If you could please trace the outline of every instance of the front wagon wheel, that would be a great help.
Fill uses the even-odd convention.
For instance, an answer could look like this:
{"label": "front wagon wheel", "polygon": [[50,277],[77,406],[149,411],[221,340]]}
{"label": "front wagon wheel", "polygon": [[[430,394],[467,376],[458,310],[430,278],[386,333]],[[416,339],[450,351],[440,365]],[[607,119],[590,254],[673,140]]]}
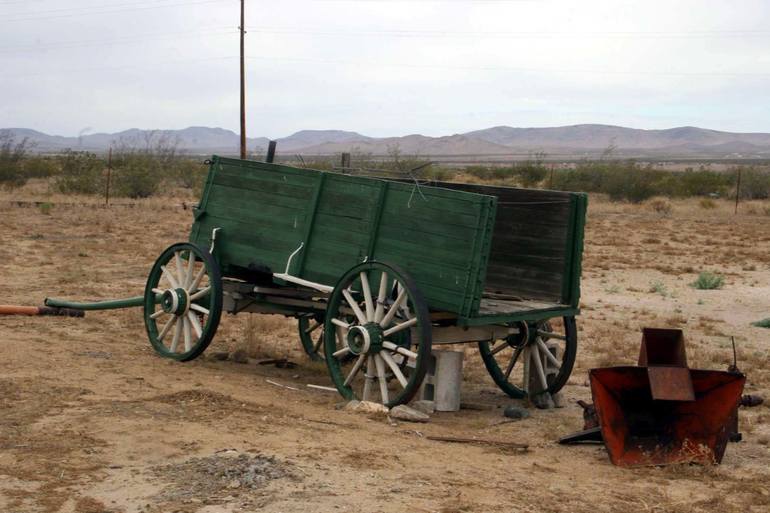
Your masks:
{"label": "front wagon wheel", "polygon": [[[354,267],[341,278],[330,297],[324,327],[324,342],[325,360],[336,388],[347,399],[358,398],[369,401],[378,401],[389,407],[408,402],[417,392],[424,378],[431,349],[431,326],[427,306],[413,280],[399,268],[379,262],[367,262]],[[352,359],[352,365],[342,366]]]}
{"label": "front wagon wheel", "polygon": [[192,243],[177,243],[166,249],[155,262],[147,281],[144,297],[144,320],[149,339],[156,352],[162,356],[180,361],[189,361],[202,354],[210,343],[219,324],[222,308],[222,282],[218,265],[208,251]]}
{"label": "front wagon wheel", "polygon": [[[529,368],[534,380],[539,384],[540,393],[546,392],[553,394],[559,391],[566,383],[573,369],[577,350],[577,330],[574,316],[569,316],[541,321],[518,323],[520,333],[511,335],[503,340],[479,343],[480,354],[489,373],[500,389],[512,398],[525,398],[528,394],[528,384],[525,379],[524,370],[525,362],[529,362]],[[535,395],[532,391],[528,395]]]}

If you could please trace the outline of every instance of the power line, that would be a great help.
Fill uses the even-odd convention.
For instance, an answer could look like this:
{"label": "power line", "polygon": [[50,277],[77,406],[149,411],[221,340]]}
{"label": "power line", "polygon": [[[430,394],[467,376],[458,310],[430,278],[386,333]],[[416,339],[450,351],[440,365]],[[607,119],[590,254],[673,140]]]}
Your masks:
{"label": "power line", "polygon": [[722,72],[702,71],[689,72],[679,71],[645,70],[575,69],[516,68],[512,67],[488,66],[464,66],[433,64],[418,64],[352,61],[333,59],[321,59],[286,57],[247,57],[250,59],[271,61],[304,62],[348,65],[358,68],[365,66],[388,67],[423,69],[434,69],[472,71],[493,71],[546,74],[550,73],[612,75],[630,75],[671,76],[694,77],[706,76],[713,77],[770,77],[770,72]]}
{"label": "power line", "polygon": [[413,38],[544,38],[595,38],[636,38],[649,39],[672,38],[693,39],[697,38],[750,37],[763,37],[770,36],[770,30],[733,30],[669,31],[597,31],[585,32],[563,31],[457,31],[435,30],[327,30],[284,28],[277,27],[261,27],[248,29],[253,32],[269,34],[308,35],[343,37],[378,36]]}
{"label": "power line", "polygon": [[[73,73],[78,74],[100,71],[117,71],[135,69],[142,71],[153,69],[160,69],[164,70],[168,69],[169,63],[148,64],[145,62],[137,64],[109,66],[97,66],[85,68],[72,68],[56,70],[46,69],[45,71],[23,74],[10,74],[4,73],[0,74],[0,81],[11,79],[24,78],[40,76],[48,77],[52,75]],[[220,57],[188,58],[174,58],[174,63],[181,62],[205,62],[229,60],[238,58],[238,56],[222,56]]]}
{"label": "power line", "polygon": [[0,47],[0,53],[7,53],[28,50],[32,51],[43,50],[54,50],[93,46],[96,45],[101,46],[118,45],[127,43],[160,40],[174,40],[178,38],[199,38],[212,36],[231,35],[237,33],[235,29],[224,27],[201,27],[193,30],[147,34],[138,34],[134,36],[108,39],[75,40],[41,43],[5,46]]}
{"label": "power line", "polygon": [[8,18],[1,20],[5,23],[24,21],[30,21],[76,17],[91,15],[109,14],[165,8],[170,7],[188,6],[215,3],[226,1],[232,2],[232,0],[198,0],[182,2],[175,3],[153,4],[149,5],[145,2],[124,5],[136,5],[132,7],[117,9],[111,8],[105,9],[97,7],[83,8],[76,8],[84,10],[76,12],[71,12],[64,14],[58,14],[46,15],[45,12],[57,12],[56,10],[48,11],[42,11],[43,16],[34,15],[39,13],[31,13],[33,15],[14,18]]}

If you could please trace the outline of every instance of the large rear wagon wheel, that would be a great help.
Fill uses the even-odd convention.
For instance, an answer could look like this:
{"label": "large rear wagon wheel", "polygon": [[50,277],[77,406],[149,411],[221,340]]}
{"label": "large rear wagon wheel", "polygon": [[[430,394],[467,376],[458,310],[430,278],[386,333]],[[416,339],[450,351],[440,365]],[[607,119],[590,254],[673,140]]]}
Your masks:
{"label": "large rear wagon wheel", "polygon": [[577,330],[574,316],[570,316],[534,322],[519,322],[519,334],[512,335],[503,340],[479,343],[479,348],[482,359],[494,382],[509,396],[515,398],[523,398],[534,393],[528,393],[528,385],[525,381],[524,370],[525,362],[529,361],[530,372],[534,374],[533,379],[538,381],[540,393],[547,392],[551,394],[558,392],[566,383],[573,369],[577,350]]}
{"label": "large rear wagon wheel", "polygon": [[[417,392],[424,378],[431,349],[431,326],[427,306],[413,280],[398,267],[378,262],[366,262],[351,269],[341,278],[330,297],[325,321],[324,340],[325,359],[333,381],[340,393],[347,399],[359,398],[364,400],[378,401],[389,407],[408,402]],[[344,365],[352,359],[352,365]]]}
{"label": "large rear wagon wheel", "polygon": [[156,261],[147,280],[144,297],[144,320],[149,339],[156,352],[162,356],[180,361],[189,361],[199,356],[209,345],[219,324],[222,308],[222,282],[218,265],[207,250],[190,243],[177,243],[166,249]]}

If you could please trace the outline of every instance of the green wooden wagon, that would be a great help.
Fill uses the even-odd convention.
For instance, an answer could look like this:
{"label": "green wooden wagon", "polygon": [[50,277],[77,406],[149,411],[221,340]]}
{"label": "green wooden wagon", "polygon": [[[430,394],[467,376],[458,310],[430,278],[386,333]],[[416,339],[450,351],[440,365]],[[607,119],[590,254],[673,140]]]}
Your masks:
{"label": "green wooden wagon", "polygon": [[585,194],[452,183],[419,183],[340,174],[214,156],[188,240],[172,245],[161,254],[150,273],[142,301],[148,338],[159,354],[182,361],[194,359],[206,349],[216,332],[222,311],[278,314],[298,318],[301,344],[312,359],[324,359],[336,388],[344,397],[377,400],[389,406],[410,401],[423,381],[433,345],[477,342],[482,358],[495,383],[511,397],[524,397],[527,392],[521,370],[528,363],[543,391],[556,392],[565,384],[573,367],[577,346],[576,316],[579,311],[581,257],[587,200]]}

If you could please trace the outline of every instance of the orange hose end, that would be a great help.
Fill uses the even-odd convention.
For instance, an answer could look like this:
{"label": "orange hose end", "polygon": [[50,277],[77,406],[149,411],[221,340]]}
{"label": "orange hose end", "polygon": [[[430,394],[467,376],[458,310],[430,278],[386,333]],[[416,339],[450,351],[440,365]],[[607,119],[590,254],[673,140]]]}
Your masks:
{"label": "orange hose end", "polygon": [[29,306],[4,305],[0,305],[0,315],[39,315],[39,307]]}

